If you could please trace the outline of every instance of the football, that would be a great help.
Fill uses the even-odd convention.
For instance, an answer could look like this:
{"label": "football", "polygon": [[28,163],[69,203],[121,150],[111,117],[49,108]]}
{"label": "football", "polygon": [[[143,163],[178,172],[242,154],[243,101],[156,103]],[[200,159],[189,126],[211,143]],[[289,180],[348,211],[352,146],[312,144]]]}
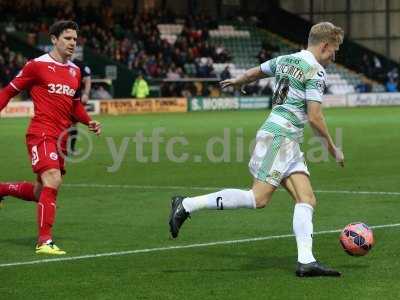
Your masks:
{"label": "football", "polygon": [[370,251],[374,244],[374,239],[372,230],[364,223],[351,223],[345,227],[342,231],[340,235],[340,242],[342,246],[346,253],[352,256],[364,256]]}

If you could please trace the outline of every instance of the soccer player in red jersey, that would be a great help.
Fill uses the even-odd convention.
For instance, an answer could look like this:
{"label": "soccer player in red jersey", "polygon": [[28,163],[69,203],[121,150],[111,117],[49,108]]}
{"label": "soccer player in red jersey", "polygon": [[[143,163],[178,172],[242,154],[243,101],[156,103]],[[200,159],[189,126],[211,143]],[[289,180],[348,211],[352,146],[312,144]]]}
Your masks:
{"label": "soccer player in red jersey", "polygon": [[16,96],[21,90],[29,90],[34,106],[35,113],[28,128],[26,136],[26,143],[32,163],[33,172],[37,174],[37,179],[35,183],[24,182],[6,183],[0,183],[0,199],[5,196],[12,196],[28,201],[37,202],[37,219],[39,231],[38,241],[35,253],[59,255],[67,253],[53,244],[52,229],[55,219],[56,209],[56,201],[58,190],[62,182],[62,177],[65,173],[64,164],[64,158],[67,153],[66,145],[68,136],[67,131],[74,119],[88,126],[89,130],[99,135],[101,131],[100,123],[91,119],[86,112],[79,98],[75,97],[75,93],[78,89],[81,82],[81,76],[79,68],[70,61],[72,55],[76,47],[78,26],[74,21],[58,21],[50,27],[49,32],[53,48],[50,52],[28,62],[17,76],[4,88],[0,92],[0,111],[5,107],[12,97]]}

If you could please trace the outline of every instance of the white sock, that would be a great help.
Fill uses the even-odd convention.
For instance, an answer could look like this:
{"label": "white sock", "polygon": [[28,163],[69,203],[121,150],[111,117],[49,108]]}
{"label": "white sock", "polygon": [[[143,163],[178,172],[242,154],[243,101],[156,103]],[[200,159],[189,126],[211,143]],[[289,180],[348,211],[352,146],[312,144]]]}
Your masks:
{"label": "white sock", "polygon": [[298,250],[298,262],[305,264],[316,261],[313,255],[312,250],[312,243],[313,225],[312,221],[313,211],[313,207],[306,203],[299,203],[295,205],[293,220],[293,230],[296,237],[297,246]]}
{"label": "white sock", "polygon": [[200,196],[194,197],[188,197],[183,200],[183,206],[187,212],[192,213],[199,210],[206,209],[217,209],[221,210],[225,209],[246,208],[256,208],[256,204],[254,194],[252,190],[247,191],[243,190],[235,189],[225,189],[218,192]]}

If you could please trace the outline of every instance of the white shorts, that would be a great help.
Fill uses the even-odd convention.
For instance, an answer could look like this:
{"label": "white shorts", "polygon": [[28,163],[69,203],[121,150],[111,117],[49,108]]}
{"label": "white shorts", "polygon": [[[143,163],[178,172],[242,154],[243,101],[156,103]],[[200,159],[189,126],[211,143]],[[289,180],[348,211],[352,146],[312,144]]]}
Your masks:
{"label": "white shorts", "polygon": [[269,183],[274,186],[278,187],[283,179],[294,173],[299,172],[304,173],[309,176],[310,175],[305,161],[303,152],[301,151],[299,143],[296,141],[283,136],[277,136],[271,133],[261,130],[257,132],[256,145],[249,163],[249,167],[250,173],[257,179]]}

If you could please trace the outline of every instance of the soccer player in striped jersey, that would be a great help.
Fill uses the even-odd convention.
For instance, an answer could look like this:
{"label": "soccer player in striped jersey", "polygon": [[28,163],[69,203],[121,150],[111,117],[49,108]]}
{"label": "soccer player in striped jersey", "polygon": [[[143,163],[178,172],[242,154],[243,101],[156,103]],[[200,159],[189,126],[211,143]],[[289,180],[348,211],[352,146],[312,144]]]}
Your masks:
{"label": "soccer player in striped jersey", "polygon": [[304,125],[308,122],[316,134],[322,138],[329,152],[336,160],[340,166],[344,166],[344,154],[334,143],[329,133],[321,107],[326,77],[325,66],[333,62],[335,58],[335,54],[343,40],[343,30],[329,22],[322,22],[313,26],[309,34],[307,49],[293,54],[280,56],[263,63],[259,66],[248,70],[240,77],[221,81],[221,87],[226,88],[232,86],[239,89],[244,85],[265,77],[276,77],[276,83],[272,97],[273,108],[270,114],[257,133],[257,139],[255,148],[249,163],[249,169],[254,178],[254,182],[251,190],[226,189],[210,194],[194,197],[186,197],[179,196],[173,197],[169,224],[172,237],[176,238],[182,225],[189,215],[203,209],[214,209],[218,210],[242,208],[264,208],[271,200],[273,194],[280,185],[284,187],[295,201],[293,220],[293,228],[296,239],[298,252],[296,275],[301,277],[318,276],[341,276],[340,272],[326,267],[317,262],[312,252],[313,212],[316,205],[316,199],[309,178],[309,172],[299,145],[303,138]]}

